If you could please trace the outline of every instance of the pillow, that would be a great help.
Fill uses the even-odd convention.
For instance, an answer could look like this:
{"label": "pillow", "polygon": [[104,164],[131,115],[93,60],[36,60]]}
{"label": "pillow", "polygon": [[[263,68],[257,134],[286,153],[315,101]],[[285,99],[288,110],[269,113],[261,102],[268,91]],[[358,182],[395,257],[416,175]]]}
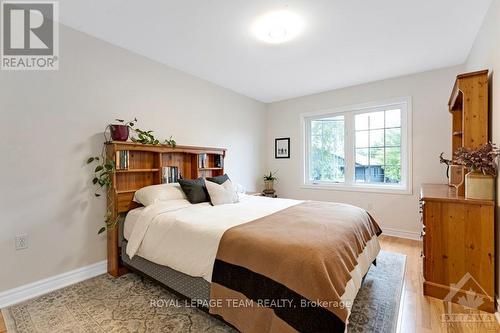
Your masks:
{"label": "pillow", "polygon": [[205,182],[202,177],[194,180],[179,179],[179,183],[181,188],[190,203],[195,204],[205,202],[209,202],[209,197],[205,186]]}
{"label": "pillow", "polygon": [[227,174],[224,174],[224,175],[213,177],[207,177],[206,180],[213,182],[220,185],[229,180],[229,178]]}
{"label": "pillow", "polygon": [[221,185],[214,182],[209,181],[205,182],[207,191],[208,191],[211,204],[215,206],[218,205],[228,204],[235,203],[239,201],[238,194],[235,189],[231,181],[227,180]]}
{"label": "pillow", "polygon": [[147,186],[136,191],[134,195],[133,201],[137,202],[145,206],[148,206],[155,203],[159,201],[186,199],[186,197],[181,189],[179,184],[175,183],[169,184],[163,184]]}

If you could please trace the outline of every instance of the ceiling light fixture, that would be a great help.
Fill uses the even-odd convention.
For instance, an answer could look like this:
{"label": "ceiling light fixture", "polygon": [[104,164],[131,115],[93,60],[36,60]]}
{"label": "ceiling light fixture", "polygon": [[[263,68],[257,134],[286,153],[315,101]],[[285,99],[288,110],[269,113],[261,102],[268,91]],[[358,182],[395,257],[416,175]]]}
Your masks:
{"label": "ceiling light fixture", "polygon": [[256,19],[255,23],[253,25],[252,30],[255,36],[260,40],[269,43],[278,44],[286,42],[291,40],[298,36],[303,29],[304,23],[300,16],[287,10],[278,10],[263,15]]}

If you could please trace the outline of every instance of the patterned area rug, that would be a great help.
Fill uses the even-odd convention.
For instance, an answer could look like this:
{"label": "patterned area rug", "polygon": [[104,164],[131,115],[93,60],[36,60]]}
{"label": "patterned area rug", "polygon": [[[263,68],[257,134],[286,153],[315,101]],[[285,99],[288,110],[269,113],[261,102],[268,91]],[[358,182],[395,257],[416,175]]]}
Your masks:
{"label": "patterned area rug", "polygon": [[[136,274],[128,274],[117,279],[103,275],[65,288],[2,310],[8,333],[114,332],[204,332],[211,333],[236,331],[221,321],[194,307],[188,302],[182,301],[159,285],[147,280],[142,281]],[[372,266],[353,305],[353,310],[349,320],[348,331],[353,333],[364,332],[395,332],[397,324],[406,257],[402,255],[382,251],[377,258],[377,267]],[[152,300],[156,302],[156,306],[151,306]]]}

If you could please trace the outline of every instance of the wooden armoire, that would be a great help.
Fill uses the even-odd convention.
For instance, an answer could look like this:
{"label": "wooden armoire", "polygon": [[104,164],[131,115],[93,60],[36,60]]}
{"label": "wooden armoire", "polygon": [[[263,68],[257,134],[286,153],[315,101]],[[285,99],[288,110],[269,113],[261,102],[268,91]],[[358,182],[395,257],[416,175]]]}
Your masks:
{"label": "wooden armoire", "polygon": [[[424,294],[462,305],[467,298],[467,292],[473,291],[476,300],[475,304],[479,309],[491,312],[495,312],[494,289],[495,274],[495,239],[494,214],[495,202],[486,200],[473,200],[464,198],[464,185],[457,189],[444,184],[422,184],[420,201],[422,220]],[[453,152],[460,147],[475,148],[489,141],[488,80],[488,70],[458,75],[449,102],[449,111],[452,116],[452,146]]]}

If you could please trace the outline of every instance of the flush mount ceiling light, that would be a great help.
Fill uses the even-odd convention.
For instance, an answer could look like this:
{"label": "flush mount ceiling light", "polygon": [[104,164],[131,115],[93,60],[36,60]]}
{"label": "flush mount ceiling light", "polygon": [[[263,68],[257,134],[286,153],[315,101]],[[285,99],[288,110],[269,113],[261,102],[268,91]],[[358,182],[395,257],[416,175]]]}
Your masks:
{"label": "flush mount ceiling light", "polygon": [[298,36],[302,30],[304,25],[303,21],[300,16],[287,10],[278,10],[263,15],[258,18],[253,25],[252,30],[255,36],[260,40],[268,43],[277,44],[283,43],[291,40]]}

